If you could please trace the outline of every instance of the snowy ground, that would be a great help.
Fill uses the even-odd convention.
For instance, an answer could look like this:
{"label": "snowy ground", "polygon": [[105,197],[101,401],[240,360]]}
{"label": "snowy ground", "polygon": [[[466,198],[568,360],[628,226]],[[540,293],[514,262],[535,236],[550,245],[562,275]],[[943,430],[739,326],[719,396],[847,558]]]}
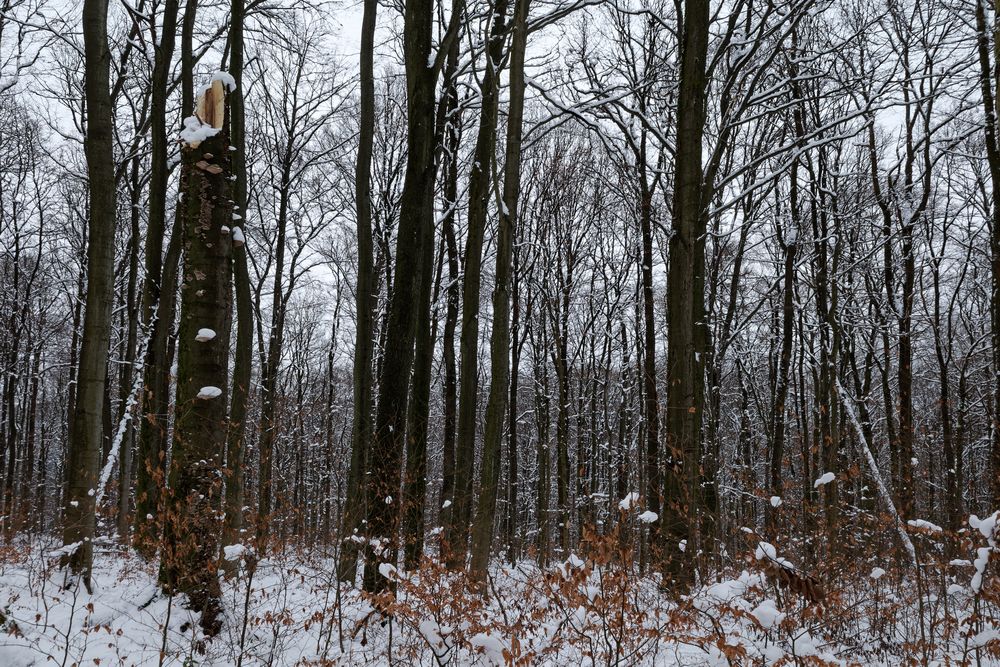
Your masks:
{"label": "snowy ground", "polygon": [[703,589],[680,607],[667,601],[654,582],[618,570],[609,557],[602,567],[574,556],[545,574],[527,562],[515,568],[494,568],[488,601],[466,593],[454,577],[436,569],[400,581],[392,622],[387,624],[355,590],[335,585],[331,559],[309,554],[263,560],[254,574],[247,598],[248,572],[224,586],[227,625],[220,636],[204,644],[182,599],[170,600],[157,591],[154,569],[112,544],[98,550],[93,596],[81,590],[61,591],[62,575],[55,567],[51,548],[32,547],[30,554],[0,565],[0,666],[45,665],[553,665],[646,665],[695,667],[703,665],[857,665],[944,664],[999,665],[991,620],[967,616],[963,632],[961,605],[971,606],[969,596],[956,588],[942,599],[928,595],[925,620],[951,605],[952,631],[942,622],[921,637],[915,610],[894,596],[878,578],[838,592],[836,608],[809,607],[788,591],[775,588],[761,572],[744,572]]}

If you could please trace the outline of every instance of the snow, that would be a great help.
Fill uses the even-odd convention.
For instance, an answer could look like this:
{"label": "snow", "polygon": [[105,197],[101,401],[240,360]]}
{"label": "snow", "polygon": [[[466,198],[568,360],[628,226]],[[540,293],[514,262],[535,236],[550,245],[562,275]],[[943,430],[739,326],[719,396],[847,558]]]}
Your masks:
{"label": "snow", "polygon": [[198,93],[199,96],[209,90],[216,81],[220,82],[225,90],[229,93],[233,92],[238,88],[234,77],[226,71],[218,71],[212,75],[208,81],[199,88]]}
{"label": "snow", "polygon": [[925,520],[914,519],[907,521],[907,525],[913,528],[933,532],[943,532],[943,527]]}
{"label": "snow", "polygon": [[631,492],[624,497],[618,504],[618,509],[625,511],[631,510],[634,504],[638,502],[640,495],[638,492]]}
{"label": "snow", "polygon": [[815,480],[814,484],[814,488],[818,488],[822,486],[826,485],[834,481],[836,476],[833,472],[827,472],[819,478]]}
{"label": "snow", "polygon": [[763,560],[770,561],[784,568],[794,570],[795,566],[791,562],[784,558],[777,555],[776,548],[771,544],[767,542],[760,542],[755,552],[755,556],[757,560]]}
{"label": "snow", "polygon": [[220,81],[227,92],[233,92],[238,88],[234,77],[226,71],[218,71],[211,78],[211,82]]}
{"label": "snow", "polygon": [[446,509],[452,505],[452,501],[450,500],[445,500],[442,505],[442,509]]}
{"label": "snow", "polygon": [[213,329],[207,328],[202,328],[198,330],[195,339],[199,342],[205,342],[210,341],[216,337],[216,333]]}
{"label": "snow", "polygon": [[62,547],[52,550],[47,554],[49,558],[59,558],[73,554],[83,543],[81,540],[70,544],[64,545]]}
{"label": "snow", "polygon": [[874,567],[869,576],[873,580],[878,580],[883,577],[886,573],[885,569],[878,567]]}
{"label": "snow", "polygon": [[213,399],[221,396],[222,392],[220,388],[213,386],[204,386],[199,391],[196,398],[205,399]]}
{"label": "snow", "polygon": [[982,586],[984,573],[989,562],[990,553],[991,549],[987,547],[981,547],[976,549],[977,557],[972,563],[976,571],[970,583],[971,588],[976,593],[980,593]]}
{"label": "snow", "polygon": [[[56,559],[80,546],[39,545],[48,559],[30,558],[0,566],[0,607],[5,615],[0,635],[0,666],[21,667],[50,664],[119,665],[197,664],[206,667],[232,667],[241,656],[245,665],[267,664],[282,667],[310,664],[351,665],[506,665],[512,651],[521,651],[518,663],[544,666],[613,664],[634,667],[718,667],[735,665],[820,664],[890,667],[910,662],[895,650],[918,637],[904,621],[893,627],[867,625],[862,614],[848,637],[830,625],[844,621],[839,615],[809,617],[792,598],[774,598],[772,585],[759,573],[745,571],[692,591],[686,604],[678,607],[661,589],[655,577],[631,577],[624,597],[614,589],[616,563],[601,565],[574,555],[555,569],[572,566],[572,577],[551,579],[531,561],[490,568],[490,589],[503,597],[461,595],[462,574],[420,572],[403,577],[392,564],[382,562],[378,571],[398,582],[399,591],[391,624],[374,612],[372,600],[355,588],[336,583],[336,552],[279,553],[260,560],[252,575],[242,567],[232,579],[220,579],[225,623],[221,635],[204,644],[204,655],[194,651],[204,639],[183,595],[170,599],[157,585],[158,563],[146,563],[120,546],[97,548],[92,595],[78,586],[63,592],[64,573],[53,566]],[[995,646],[1000,629],[988,623],[934,642],[929,664],[959,664],[964,650]],[[864,611],[873,587],[842,582],[845,608]],[[601,614],[621,604],[625,626],[620,629]],[[970,597],[953,587],[949,603],[970,611]],[[234,543],[224,548],[225,558],[239,561],[250,549]],[[894,616],[917,612],[913,601],[897,604]],[[775,557],[774,547],[761,545],[760,550]],[[611,646],[594,639],[615,638]],[[886,645],[886,635],[899,639]]]}
{"label": "snow", "polygon": [[990,559],[991,552],[997,549],[997,525],[1000,512],[999,511],[984,519],[980,519],[975,515],[971,515],[969,519],[970,527],[979,531],[985,537],[988,546],[976,548],[976,557],[973,562],[975,572],[970,584],[973,592],[977,594],[981,591],[985,572]]}
{"label": "snow", "polygon": [[970,527],[975,530],[979,530],[983,537],[988,540],[992,540],[996,531],[997,524],[1000,517],[1000,511],[994,513],[985,519],[980,519],[975,515],[971,515],[969,521]]}
{"label": "snow", "polygon": [[446,639],[442,635],[442,630],[436,621],[432,619],[422,619],[418,625],[418,631],[430,647],[436,658],[443,658],[450,649]]}
{"label": "snow", "polygon": [[766,599],[757,606],[750,613],[764,629],[770,629],[784,620],[786,614],[779,611],[773,601],[769,599]]}
{"label": "snow", "polygon": [[753,588],[762,586],[766,583],[760,575],[750,573],[744,570],[738,578],[734,579],[721,581],[710,586],[704,591],[705,596],[714,601],[722,603],[731,603],[732,601],[745,595]]}
{"label": "snow", "polygon": [[651,511],[646,511],[638,516],[638,520],[643,523],[650,523],[655,522],[658,518],[658,514]]}
{"label": "snow", "polygon": [[470,644],[474,647],[481,649],[491,664],[500,666],[505,664],[504,651],[506,647],[500,640],[486,633],[478,633],[470,638]]}
{"label": "snow", "polygon": [[202,142],[214,136],[220,132],[222,128],[216,128],[208,124],[202,123],[200,119],[196,116],[188,116],[183,121],[183,128],[180,133],[180,139],[186,144],[191,147],[196,147]]}
{"label": "snow", "polygon": [[245,243],[245,237],[243,232],[240,227],[235,227],[232,231],[232,239],[234,243],[240,245]]}
{"label": "snow", "polygon": [[987,645],[988,643],[1000,640],[1000,630],[993,628],[982,631],[970,639],[970,647],[974,649],[978,649]]}
{"label": "snow", "polygon": [[252,554],[252,549],[242,544],[234,544],[223,547],[224,560],[229,561],[241,560],[246,556]]}
{"label": "snow", "polygon": [[769,501],[771,506],[776,508],[782,505],[783,501],[780,496],[771,496]]}

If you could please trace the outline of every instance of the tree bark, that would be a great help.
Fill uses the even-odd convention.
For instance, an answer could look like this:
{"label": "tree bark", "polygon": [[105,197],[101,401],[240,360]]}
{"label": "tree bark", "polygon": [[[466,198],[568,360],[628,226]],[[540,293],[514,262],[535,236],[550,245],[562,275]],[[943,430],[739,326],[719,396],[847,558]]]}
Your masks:
{"label": "tree bark", "polygon": [[380,562],[396,566],[401,460],[404,451],[409,379],[413,360],[413,350],[420,282],[412,279],[418,274],[422,251],[421,240],[430,236],[423,227],[434,222],[427,214],[430,209],[428,198],[433,196],[434,168],[434,126],[435,86],[439,66],[429,67],[432,45],[433,4],[432,0],[406,0],[404,12],[404,52],[407,88],[407,162],[400,208],[392,294],[390,298],[386,340],[379,381],[380,391],[372,440],[367,491],[367,543],[365,551],[364,589],[369,592],[379,592],[386,589],[390,582],[380,569]]}
{"label": "tree bark", "polygon": [[217,574],[220,551],[219,499],[222,491],[221,467],[228,427],[227,406],[232,298],[232,235],[223,231],[233,220],[232,187],[230,177],[232,168],[227,110],[220,115],[212,100],[225,97],[224,86],[217,80],[206,93],[201,122],[219,130],[199,143],[189,142],[182,148],[182,185],[180,207],[183,238],[183,269],[178,337],[178,382],[177,395],[162,568],[166,591],[187,594],[192,609],[201,613],[201,625],[208,636],[216,634],[221,626],[221,591]]}
{"label": "tree bark", "polygon": [[[169,392],[168,336],[174,320],[176,262],[179,255],[179,243],[173,239],[179,228],[175,222],[164,265],[162,246],[165,234],[166,200],[169,172],[167,162],[168,151],[166,117],[170,67],[174,49],[179,0],[165,0],[162,29],[158,46],[154,49],[154,64],[151,82],[151,159],[149,193],[149,213],[144,254],[145,270],[142,317],[149,338],[143,366],[142,418],[139,431],[136,478],[136,502],[133,542],[138,552],[148,559],[155,555],[160,529],[159,513],[166,457]],[[168,273],[175,277],[168,281]]]}
{"label": "tree bark", "polygon": [[478,132],[469,184],[468,231],[462,290],[462,323],[460,339],[459,401],[454,498],[447,527],[448,566],[453,569],[464,567],[468,548],[469,522],[472,510],[472,494],[479,392],[478,359],[480,300],[483,241],[492,189],[491,167],[495,161],[496,133],[498,114],[498,94],[502,67],[504,24],[508,0],[493,0],[485,68],[480,88],[481,106]]}
{"label": "tree bark", "polygon": [[[660,558],[666,586],[678,586],[692,582],[693,569],[684,565],[695,548],[699,470],[704,402],[704,360],[707,337],[704,302],[706,217],[703,197],[702,142],[705,122],[707,45],[710,21],[708,0],[684,0],[680,81],[677,118],[676,168],[673,204],[673,232],[669,244],[667,315],[669,323],[668,335],[666,444],[669,463],[664,486],[665,501]],[[687,540],[686,551],[680,551],[680,542]]]}
{"label": "tree bark", "polygon": [[367,466],[371,435],[373,380],[372,368],[374,339],[375,273],[374,266],[371,197],[371,168],[375,128],[374,37],[378,0],[364,0],[360,52],[360,94],[358,155],[355,167],[355,183],[358,262],[356,289],[356,322],[353,385],[352,450],[341,530],[341,550],[338,566],[338,579],[354,583],[356,577],[358,547],[354,539],[365,511],[363,482]]}
{"label": "tree bark", "polygon": [[[505,152],[503,192],[499,221],[495,283],[493,298],[493,328],[491,332],[491,377],[487,405],[478,507],[472,530],[470,576],[477,585],[485,580],[491,549],[498,491],[503,424],[508,400],[511,346],[510,327],[510,293],[512,254],[517,231],[517,216],[521,183],[521,151],[525,85],[524,64],[527,39],[527,22],[530,0],[516,0],[512,28],[512,41],[510,59],[510,97]],[[512,474],[516,466],[516,457],[510,462]],[[497,21],[502,16],[498,2]]]}
{"label": "tree bark", "polygon": [[[224,514],[222,546],[240,544],[243,538],[243,512],[245,488],[245,437],[253,360],[253,308],[246,245],[232,249],[233,274],[236,309],[236,335],[232,384],[232,394],[226,444]],[[247,185],[245,149],[245,111],[243,93],[244,44],[243,34],[244,12],[244,0],[233,0],[231,10],[229,73],[235,81],[236,89],[229,96],[230,124],[230,141],[235,150],[231,152],[233,183],[233,209],[243,217],[244,228],[246,223]],[[227,576],[235,576],[238,560],[223,560],[223,567]]]}
{"label": "tree bark", "polygon": [[108,0],[84,0],[82,22],[84,44],[84,88],[87,124],[84,145],[87,163],[90,216],[88,221],[87,280],[86,302],[72,427],[69,435],[64,516],[63,542],[69,549],[65,559],[74,575],[79,576],[89,591],[93,559],[93,540],[96,528],[95,499],[102,444],[102,423],[114,282],[114,242],[116,222],[116,202],[113,117],[113,109],[109,84],[110,54],[107,38]]}
{"label": "tree bark", "polygon": [[443,347],[442,356],[444,372],[443,386],[442,483],[440,498],[443,506],[441,516],[443,520],[450,516],[454,490],[455,452],[457,417],[457,372],[455,350],[455,339],[461,293],[459,252],[455,229],[455,212],[457,207],[460,131],[461,118],[459,109],[456,73],[458,61],[458,41],[452,46],[445,72],[445,90],[447,123],[444,135],[445,171],[443,187],[446,210],[442,222],[448,268],[448,285],[446,291],[446,312],[442,343]]}
{"label": "tree bark", "polygon": [[987,36],[987,24],[983,0],[977,0],[975,13],[978,38],[978,51],[980,68],[981,94],[985,120],[984,129],[987,159],[990,175],[992,206],[990,236],[991,296],[990,300],[991,326],[990,334],[994,377],[992,383],[992,407],[993,423],[990,430],[990,485],[992,498],[1000,497],[1000,416],[1000,146],[997,126],[1000,115],[1000,69],[995,64],[1000,61],[1000,19],[1000,5],[994,0],[994,20],[990,28],[992,33],[993,58],[991,63],[989,50],[990,40]]}
{"label": "tree bark", "polygon": [[[786,403],[788,390],[794,328],[794,287],[798,229],[798,203],[797,160],[791,167],[789,195],[789,219],[781,243],[784,255],[782,283],[781,330],[781,346],[778,363],[771,417],[771,434],[772,442],[769,467],[768,487],[772,496],[782,497],[784,490],[782,472],[786,431]],[[773,535],[776,530],[776,508],[768,506],[767,515],[769,529]]]}

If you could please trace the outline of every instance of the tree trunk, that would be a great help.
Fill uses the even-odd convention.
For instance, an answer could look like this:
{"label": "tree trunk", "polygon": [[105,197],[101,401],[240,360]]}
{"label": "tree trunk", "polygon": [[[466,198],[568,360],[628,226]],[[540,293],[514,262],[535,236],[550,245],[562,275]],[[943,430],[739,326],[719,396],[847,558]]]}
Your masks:
{"label": "tree trunk", "polygon": [[136,309],[136,290],[138,278],[138,264],[140,229],[140,208],[141,182],[139,176],[139,158],[133,158],[131,178],[131,193],[130,238],[128,248],[128,280],[125,300],[128,320],[126,329],[124,362],[119,373],[119,406],[118,423],[124,423],[125,428],[121,435],[118,456],[118,504],[116,520],[116,529],[122,542],[127,544],[129,540],[132,477],[133,473],[134,428],[133,379],[137,351],[138,319],[131,315]]}
{"label": "tree trunk", "polygon": [[685,0],[677,123],[676,169],[673,204],[673,232],[669,245],[667,313],[669,324],[668,338],[666,443],[669,463],[665,482],[661,556],[666,586],[678,586],[692,582],[693,570],[683,562],[691,560],[680,548],[680,542],[687,540],[687,553],[694,553],[697,521],[697,484],[702,438],[702,416],[704,405],[704,361],[707,338],[704,302],[706,218],[703,197],[702,143],[705,121],[706,77],[705,73],[709,25],[709,4],[707,0]]}
{"label": "tree trunk", "polygon": [[462,323],[460,339],[459,403],[454,498],[447,528],[448,566],[454,569],[464,567],[468,548],[469,522],[472,510],[472,493],[479,391],[478,356],[481,279],[483,240],[492,189],[491,167],[495,161],[496,133],[498,114],[498,95],[502,66],[503,46],[508,0],[495,0],[492,8],[485,68],[480,88],[481,104],[479,124],[469,185],[468,231],[462,290]]}
{"label": "tree trunk", "polygon": [[367,491],[367,538],[364,587],[367,592],[378,592],[387,588],[389,581],[379,569],[380,562],[396,566],[401,460],[404,449],[409,379],[413,358],[413,350],[420,282],[412,279],[418,274],[422,254],[421,240],[430,236],[424,228],[434,222],[428,214],[433,190],[435,84],[439,66],[428,67],[432,46],[433,2],[429,0],[406,0],[404,12],[404,52],[407,87],[407,162],[400,208],[393,287],[389,305],[386,340],[380,375],[380,391],[372,442]]}
{"label": "tree trunk", "polygon": [[221,470],[228,425],[227,412],[228,369],[232,305],[232,235],[223,231],[233,220],[231,157],[223,83],[216,80],[204,94],[200,122],[217,130],[199,142],[188,137],[183,148],[180,212],[182,223],[184,263],[180,307],[177,402],[170,473],[170,493],[162,567],[167,592],[188,594],[192,611],[201,612],[201,625],[208,636],[216,634],[221,626],[221,608],[218,566],[220,531],[218,507],[222,481]]}
{"label": "tree trunk", "polygon": [[[408,571],[418,567],[423,551],[424,515],[426,496],[427,476],[427,443],[431,378],[436,327],[431,326],[431,302],[434,279],[434,226],[431,222],[423,224],[418,278],[419,282],[415,336],[414,340],[415,356],[410,400],[408,406],[406,433],[406,466],[402,499],[404,558],[404,566]],[[433,220],[432,198],[428,197],[426,219]]]}
{"label": "tree trunk", "polygon": [[274,276],[272,290],[271,318],[267,341],[266,353],[261,367],[261,406],[259,452],[258,497],[256,523],[256,541],[258,551],[267,551],[271,537],[271,524],[274,512],[273,465],[274,444],[278,434],[277,411],[277,397],[281,355],[283,346],[287,295],[283,282],[284,278],[286,233],[289,215],[289,196],[292,164],[291,137],[289,135],[283,157],[279,187],[279,208],[276,223],[275,255],[273,265]]}
{"label": "tree trunk", "polygon": [[[491,549],[499,482],[501,446],[510,372],[510,290],[512,257],[517,225],[517,215],[521,182],[521,145],[525,87],[524,64],[527,36],[527,22],[530,0],[517,0],[513,19],[510,64],[510,97],[505,152],[503,194],[499,223],[497,248],[495,286],[493,296],[493,328],[491,332],[491,378],[487,405],[478,507],[472,530],[472,540],[470,574],[473,581],[480,585],[485,579]],[[506,12],[506,3],[497,3],[495,20],[499,22]],[[516,458],[511,458],[511,470],[516,469]]]}
{"label": "tree trunk", "polygon": [[[781,346],[776,378],[771,418],[771,436],[772,440],[768,484],[771,496],[783,497],[784,489],[782,473],[786,432],[786,404],[789,381],[789,371],[791,363],[794,325],[794,297],[795,259],[797,247],[798,225],[798,207],[797,160],[791,167],[789,195],[789,206],[790,216],[781,242],[784,254],[784,262],[782,282],[781,333]],[[768,505],[767,513],[769,530],[772,535],[776,534],[776,509]]]}
{"label": "tree trunk", "polygon": [[[159,44],[154,51],[154,64],[151,83],[151,159],[149,193],[149,214],[146,237],[142,319],[149,338],[143,366],[144,384],[141,407],[143,417],[139,429],[135,494],[136,500],[133,542],[139,553],[148,559],[154,557],[161,527],[159,513],[166,455],[169,394],[170,390],[168,352],[169,331],[173,325],[176,283],[176,265],[179,255],[179,243],[174,238],[180,229],[175,221],[165,265],[162,256],[162,245],[165,234],[166,198],[168,183],[168,151],[166,121],[169,74],[174,48],[179,0],[166,0],[163,11],[162,30]],[[192,108],[186,105],[184,113]]]}
{"label": "tree trunk", "polygon": [[358,546],[354,539],[364,512],[364,476],[367,470],[368,452],[370,447],[373,386],[372,370],[374,335],[375,280],[371,200],[371,170],[375,125],[374,54],[374,36],[378,3],[374,0],[364,0],[360,52],[360,78],[359,143],[355,173],[358,267],[356,286],[356,320],[353,385],[352,450],[341,529],[341,550],[338,566],[338,579],[353,583],[356,578]]}
{"label": "tree trunk", "polygon": [[[236,308],[236,336],[232,385],[232,395],[226,444],[224,514],[222,546],[241,544],[243,537],[243,512],[245,488],[245,436],[253,363],[253,308],[246,245],[232,249],[233,273]],[[237,88],[229,95],[230,123],[230,141],[235,150],[231,152],[233,183],[233,209],[246,221],[247,188],[245,146],[245,113],[243,91],[244,42],[243,38],[244,0],[233,0],[231,12],[229,71]],[[223,567],[227,576],[234,576],[238,564],[237,560],[223,560]]]}
{"label": "tree trunk", "polygon": [[446,291],[446,312],[442,343],[443,347],[442,360],[444,371],[443,387],[442,482],[440,497],[442,506],[447,503],[449,507],[441,507],[442,524],[450,515],[454,492],[455,452],[457,417],[457,373],[455,351],[455,334],[457,326],[461,291],[459,282],[460,274],[459,254],[455,228],[455,212],[458,197],[459,129],[460,122],[456,73],[458,56],[458,45],[457,40],[450,51],[445,73],[446,113],[448,120],[444,137],[444,149],[446,158],[443,190],[446,209],[442,224],[448,267],[448,285]]}
{"label": "tree trunk", "polygon": [[[643,456],[645,479],[645,508],[660,516],[662,487],[659,456],[659,407],[656,378],[656,349],[652,260],[652,191],[647,177],[646,150],[647,133],[643,130],[637,167],[640,171],[640,222],[642,250],[641,276],[642,290],[643,343],[645,347],[642,370],[642,387],[645,418],[645,444]],[[651,545],[658,545],[661,520],[649,524],[649,541]]]}
{"label": "tree trunk", "polygon": [[[991,279],[992,285],[990,302],[992,363],[994,375],[992,385],[992,405],[993,423],[990,430],[991,444],[990,480],[991,498],[1000,497],[1000,426],[997,415],[1000,415],[1000,147],[997,124],[1000,113],[1000,96],[996,95],[1000,87],[1000,68],[995,67],[1000,58],[1000,23],[995,17],[992,25],[993,63],[990,59],[985,10],[981,1],[976,1],[976,18],[982,101],[985,119],[984,128],[987,159],[990,175],[992,212],[990,222]],[[1000,14],[995,0],[993,9]]]}
{"label": "tree trunk", "polygon": [[81,577],[89,591],[93,560],[93,542],[96,526],[95,501],[102,445],[102,423],[114,282],[114,259],[116,211],[113,112],[109,83],[110,53],[107,40],[107,0],[84,0],[82,23],[84,47],[86,119],[87,123],[84,145],[87,160],[90,214],[87,265],[87,292],[73,420],[68,446],[63,541],[68,548],[67,561],[74,575]]}

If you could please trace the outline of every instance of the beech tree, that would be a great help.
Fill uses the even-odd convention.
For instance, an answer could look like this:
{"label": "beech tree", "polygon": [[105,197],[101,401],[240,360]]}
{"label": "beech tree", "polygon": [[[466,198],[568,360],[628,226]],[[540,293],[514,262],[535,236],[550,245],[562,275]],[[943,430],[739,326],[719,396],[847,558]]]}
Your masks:
{"label": "beech tree", "polygon": [[85,142],[89,197],[86,298],[83,318],[81,347],[67,453],[63,540],[66,561],[72,573],[90,590],[95,532],[95,498],[102,449],[106,370],[111,320],[116,212],[115,163],[113,153],[113,113],[109,79],[111,54],[108,47],[107,28],[108,4],[106,0],[88,0],[83,7],[83,22],[86,112],[87,120]]}
{"label": "beech tree", "polygon": [[227,93],[234,85],[229,74],[219,74],[200,96],[196,115],[187,117],[182,135],[182,184],[179,203],[183,246],[183,266],[178,331],[177,398],[169,477],[169,494],[162,565],[165,586],[170,593],[187,593],[192,608],[201,613],[201,624],[207,635],[215,635],[221,627],[218,568],[220,529],[216,508],[222,497],[222,463],[228,429],[227,406],[229,379],[229,348],[232,313],[232,249],[245,237],[233,214]]}

